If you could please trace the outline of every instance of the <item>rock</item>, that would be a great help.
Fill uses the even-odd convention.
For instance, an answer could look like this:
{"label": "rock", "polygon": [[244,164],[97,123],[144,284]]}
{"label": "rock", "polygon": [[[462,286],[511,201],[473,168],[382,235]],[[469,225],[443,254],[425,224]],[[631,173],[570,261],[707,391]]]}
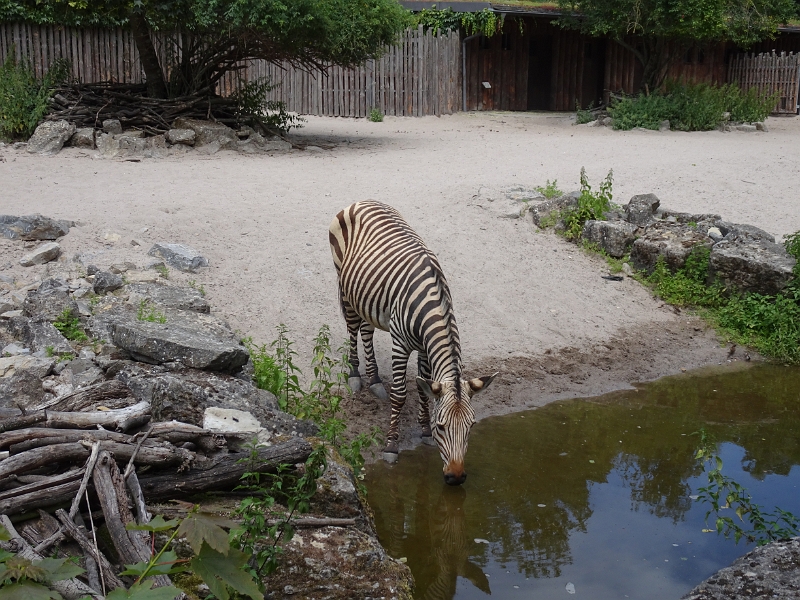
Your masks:
{"label": "rock", "polygon": [[27,355],[31,353],[31,351],[29,348],[25,348],[16,344],[12,343],[5,346],[0,352],[0,356],[8,356]]}
{"label": "rock", "polygon": [[757,130],[756,126],[755,125],[745,124],[735,125],[735,130],[743,132],[756,132]]}
{"label": "rock", "polygon": [[229,409],[217,407],[207,407],[204,412],[203,423],[202,427],[209,430],[221,432],[243,432],[252,433],[255,438],[261,443],[267,443],[270,439],[272,434],[260,424],[258,420],[249,412],[233,409]]}
{"label": "rock", "polygon": [[146,300],[160,306],[167,308],[193,311],[206,314],[210,313],[210,305],[196,289],[160,284],[129,284],[128,289],[130,294],[129,301],[136,304],[142,300]]}
{"label": "rock", "polygon": [[112,244],[116,243],[120,241],[122,236],[120,234],[112,232],[105,232],[103,237],[104,241]]}
{"label": "rock", "polygon": [[182,144],[192,146],[195,144],[196,134],[194,130],[186,128],[187,129],[181,129],[177,128],[175,129],[170,129],[166,135],[166,141],[172,144]]}
{"label": "rock", "polygon": [[774,295],[781,291],[792,278],[796,260],[787,252],[783,246],[764,239],[748,239],[744,238],[732,239],[726,238],[713,246],[710,257],[710,271],[713,277],[725,284],[742,291],[754,292],[767,295]]}
{"label": "rock", "polygon": [[77,305],[64,288],[51,286],[49,282],[57,282],[60,280],[54,280],[50,279],[43,282],[37,290],[28,292],[23,304],[23,313],[29,317],[42,317],[52,322],[56,320],[64,310],[68,310],[73,314],[78,314]]}
{"label": "rock", "polygon": [[9,239],[17,239],[25,241],[54,240],[67,234],[74,223],[63,220],[56,220],[37,214],[19,217],[8,215],[0,215],[0,235]]}
{"label": "rock", "polygon": [[757,130],[758,131],[763,132],[767,132],[770,130],[765,122],[756,122],[754,124]]}
{"label": "rock", "polygon": [[60,121],[46,121],[38,125],[34,133],[28,141],[27,150],[30,153],[35,153],[43,155],[53,155],[58,153],[64,145],[72,136],[76,130],[75,124],[62,120]]}
{"label": "rock", "polygon": [[119,275],[104,271],[100,271],[94,275],[93,290],[96,294],[104,295],[108,292],[112,292],[124,286],[123,278]]}
{"label": "rock", "polygon": [[137,271],[130,271],[126,273],[126,277],[129,283],[153,283],[161,280],[161,276],[159,272]]}
{"label": "rock", "polygon": [[48,242],[41,245],[32,252],[25,255],[20,259],[19,263],[21,266],[28,267],[49,262],[58,258],[61,253],[61,248],[59,244],[55,242]]}
{"label": "rock", "polygon": [[669,131],[671,127],[670,125],[670,121],[668,120],[664,120],[659,123],[659,131],[663,132],[665,131]]}
{"label": "rock", "polygon": [[663,258],[668,268],[673,272],[682,267],[695,246],[701,245],[710,246],[712,243],[705,233],[699,231],[694,228],[679,224],[671,225],[661,222],[657,222],[632,244],[631,261],[635,269],[651,272],[655,266],[659,258]]}
{"label": "rock", "polygon": [[544,201],[529,209],[534,224],[541,228],[548,226],[548,222],[556,219],[558,214],[565,210],[578,207],[579,192],[571,192],[571,193]]}
{"label": "rock", "polygon": [[635,274],[629,263],[626,262],[622,264],[622,271],[626,276],[630,277],[634,277],[636,275]]}
{"label": "rock", "polygon": [[50,321],[43,317],[36,317],[30,318],[22,316],[10,320],[9,329],[12,335],[19,339],[34,352],[44,351],[54,355],[69,353],[74,351],[68,340],[58,331]]}
{"label": "rock", "polygon": [[634,195],[625,207],[626,220],[631,223],[638,226],[645,226],[650,224],[655,221],[654,216],[656,210],[660,205],[659,199],[653,194]]}
{"label": "rock", "polygon": [[0,408],[28,408],[40,403],[44,395],[42,387],[42,379],[48,376],[56,362],[56,358],[40,358],[24,355],[0,358]]}
{"label": "rock", "polygon": [[97,140],[97,148],[100,155],[105,158],[128,158],[132,157],[149,158],[155,158],[162,157],[168,154],[164,135],[149,137],[143,137],[141,132],[127,132],[115,135],[103,134]]}
{"label": "rock", "polygon": [[233,129],[223,124],[214,122],[192,119],[178,118],[172,126],[176,129],[189,129],[195,132],[195,146],[200,147],[212,144],[216,144],[216,150],[222,149],[235,148],[238,141],[238,137]]}
{"label": "rock", "polygon": [[103,131],[110,135],[121,134],[123,133],[121,122],[117,119],[107,119],[102,122]]}
{"label": "rock", "polygon": [[5,319],[12,319],[17,317],[22,316],[22,310],[11,310],[13,311],[8,311],[1,314],[0,313],[0,318]]}
{"label": "rock", "polygon": [[789,540],[773,542],[756,548],[735,561],[728,567],[722,569],[697,586],[682,598],[685,600],[743,600],[752,598],[797,599],[800,588],[800,536]]}
{"label": "rock", "polygon": [[614,222],[589,220],[584,225],[582,233],[582,239],[590,243],[595,244],[611,256],[616,258],[620,258],[625,255],[635,239],[636,226],[625,222]]}
{"label": "rock", "polygon": [[721,230],[722,235],[729,239],[743,238],[754,239],[763,239],[770,242],[775,243],[775,238],[767,232],[755,226],[746,224],[736,224],[719,219],[713,224]]}
{"label": "rock", "polygon": [[95,148],[95,129],[88,127],[86,128],[79,128],[71,137],[68,144],[73,147],[81,147],[93,149]]}
{"label": "rock", "polygon": [[714,242],[718,242],[722,240],[723,236],[720,229],[716,227],[712,227],[708,229],[707,234]]}
{"label": "rock", "polygon": [[614,123],[613,122],[613,118],[609,117],[611,116],[607,116],[597,120],[600,121],[603,126],[612,127]]}
{"label": "rock", "polygon": [[190,247],[182,244],[166,243],[156,243],[147,254],[162,259],[171,266],[185,272],[197,272],[197,269],[209,266],[208,260]]}
{"label": "rock", "polygon": [[163,367],[133,363],[129,363],[120,370],[117,377],[129,387],[138,401],[150,402],[157,420],[177,420],[203,427],[206,409],[212,407],[242,411],[253,415],[261,426],[272,434],[290,435],[294,432],[308,436],[318,433],[318,427],[309,421],[301,420],[280,411],[276,398],[271,393],[257,388],[250,382],[225,374],[192,369],[164,372]]}
{"label": "rock", "polygon": [[660,209],[656,211],[655,216],[660,219],[669,220],[686,225],[691,223],[699,226],[705,224],[711,225],[715,222],[721,219],[720,215],[703,213],[699,214],[688,213],[675,211],[668,209]]}

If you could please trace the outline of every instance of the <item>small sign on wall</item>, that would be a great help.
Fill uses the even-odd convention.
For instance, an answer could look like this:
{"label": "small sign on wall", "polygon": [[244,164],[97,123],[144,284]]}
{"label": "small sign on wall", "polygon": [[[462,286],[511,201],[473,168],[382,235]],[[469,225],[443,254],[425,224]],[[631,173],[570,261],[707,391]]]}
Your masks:
{"label": "small sign on wall", "polygon": [[486,81],[484,81],[483,83],[482,81],[482,86],[486,89],[491,89],[492,86],[491,86],[490,82]]}

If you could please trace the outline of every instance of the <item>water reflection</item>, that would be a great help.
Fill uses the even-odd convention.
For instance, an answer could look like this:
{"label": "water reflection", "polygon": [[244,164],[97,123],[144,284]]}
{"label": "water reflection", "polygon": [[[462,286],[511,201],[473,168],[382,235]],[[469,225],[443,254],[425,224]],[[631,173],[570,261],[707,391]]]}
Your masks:
{"label": "water reflection", "polygon": [[[726,472],[749,486],[759,485],[757,500],[799,513],[796,492],[772,501],[782,477],[793,473],[792,485],[797,485],[800,459],[800,370],[762,365],[737,372],[669,378],[642,387],[592,400],[562,402],[534,411],[481,421],[472,432],[468,457],[470,478],[463,488],[453,489],[441,484],[439,456],[434,448],[422,447],[404,454],[396,465],[377,464],[370,468],[366,481],[381,540],[393,557],[406,556],[417,583],[416,597],[444,599],[483,596],[518,597],[552,589],[563,595],[565,577],[592,588],[592,598],[621,597],[620,588],[628,586],[633,595],[674,598],[748,548],[700,533],[704,511],[688,498],[705,479],[693,455],[698,439],[690,434],[703,426],[725,445]],[[617,579],[621,572],[627,573],[624,582]]]}

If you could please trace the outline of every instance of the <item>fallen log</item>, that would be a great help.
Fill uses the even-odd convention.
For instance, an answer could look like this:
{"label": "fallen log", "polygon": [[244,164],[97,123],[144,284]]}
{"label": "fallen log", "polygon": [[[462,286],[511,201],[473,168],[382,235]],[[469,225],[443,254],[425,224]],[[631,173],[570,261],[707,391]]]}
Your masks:
{"label": "fallen log", "polygon": [[72,499],[80,487],[81,481],[86,469],[78,469],[62,474],[46,478],[40,481],[0,493],[0,513],[10,515],[67,502]]}
{"label": "fallen log", "polygon": [[127,434],[103,430],[69,430],[38,427],[10,431],[0,434],[0,448],[8,448],[13,445],[17,445],[32,440],[42,441],[42,445],[48,445],[47,438],[62,438],[70,442],[77,442],[83,440],[112,441],[127,443],[133,436]]}
{"label": "fallen log", "polygon": [[[34,409],[37,410],[45,409],[54,411],[69,412],[82,411],[91,406],[111,400],[125,399],[131,396],[131,391],[124,383],[116,379],[112,379],[78,389],[70,393],[41,404]],[[134,399],[131,404],[135,403]]]}
{"label": "fallen log", "polygon": [[0,433],[25,427],[45,421],[47,417],[46,413],[44,411],[33,414],[27,415],[14,416],[7,418],[0,419]]}
{"label": "fallen log", "polygon": [[48,412],[47,416],[46,425],[52,428],[94,428],[99,425],[107,429],[118,429],[123,431],[135,424],[141,424],[141,419],[150,415],[150,404],[146,402],[140,402],[127,408],[104,411],[80,412]]}
{"label": "fallen log", "polygon": [[77,526],[63,509],[58,509],[55,514],[62,526],[64,532],[78,544],[86,555],[92,556],[102,571],[104,580],[108,589],[112,589],[124,587],[124,583],[119,579],[110,563],[102,553],[99,553],[85,531]]}
{"label": "fallen log", "polygon": [[143,475],[139,479],[143,493],[148,502],[178,498],[197,493],[215,490],[229,490],[239,485],[241,477],[245,472],[255,470],[262,472],[275,472],[279,465],[302,463],[307,459],[313,449],[306,439],[296,438],[273,446],[258,448],[258,462],[255,466],[247,460],[248,454],[228,454],[214,457],[202,462],[196,461],[190,469],[178,473]]}

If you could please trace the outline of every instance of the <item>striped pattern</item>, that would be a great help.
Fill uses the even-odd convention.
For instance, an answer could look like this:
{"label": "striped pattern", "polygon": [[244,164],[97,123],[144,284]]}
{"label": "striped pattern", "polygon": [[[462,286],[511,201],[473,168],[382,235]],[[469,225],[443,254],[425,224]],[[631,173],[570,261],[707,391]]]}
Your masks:
{"label": "striped pattern", "polygon": [[[445,478],[448,483],[459,484],[465,479],[464,462],[469,432],[474,422],[474,412],[470,402],[471,395],[488,385],[492,378],[463,381],[459,332],[453,312],[450,291],[438,260],[396,210],[379,202],[367,201],[353,204],[339,213],[330,226],[331,251],[338,274],[341,303],[351,342],[350,358],[353,369],[350,377],[359,377],[357,343],[360,331],[365,353],[367,378],[370,386],[381,383],[375,359],[372,338],[376,328],[390,332],[392,339],[392,357],[391,416],[385,452],[397,453],[399,416],[406,399],[406,368],[411,352],[418,352],[420,403],[418,418],[425,437],[433,434],[444,463]],[[434,400],[432,420],[429,409],[429,398]]]}

